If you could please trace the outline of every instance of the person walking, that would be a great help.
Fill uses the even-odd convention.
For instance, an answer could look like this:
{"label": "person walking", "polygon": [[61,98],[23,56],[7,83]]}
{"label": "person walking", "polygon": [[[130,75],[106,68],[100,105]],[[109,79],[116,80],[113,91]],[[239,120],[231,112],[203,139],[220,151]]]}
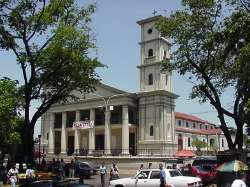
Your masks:
{"label": "person walking", "polygon": [[101,181],[101,186],[104,187],[105,185],[105,178],[107,171],[106,172],[106,167],[104,163],[102,163],[100,167],[100,171]]}
{"label": "person walking", "polygon": [[16,164],[13,164],[7,175],[9,180],[11,184],[11,187],[16,187],[16,183],[18,179],[17,173],[18,175],[18,170],[15,165]]}
{"label": "person walking", "polygon": [[234,180],[231,186],[232,187],[246,187],[246,182],[245,184],[246,178],[246,177],[245,173],[241,172],[239,172],[237,177],[238,178]]}
{"label": "person walking", "polygon": [[144,165],[142,164],[141,163],[139,170],[137,172],[138,175],[141,171],[142,170],[144,169]]}
{"label": "person walking", "polygon": [[63,180],[65,176],[65,171],[64,173],[65,165],[64,161],[61,157],[61,160],[59,164],[59,172],[60,180]]}
{"label": "person walking", "polygon": [[75,174],[75,164],[74,159],[72,159],[70,165],[69,172],[69,176],[70,178],[74,178]]}
{"label": "person walking", "polygon": [[166,174],[162,164],[159,164],[160,174],[160,187],[165,187],[166,183]]}

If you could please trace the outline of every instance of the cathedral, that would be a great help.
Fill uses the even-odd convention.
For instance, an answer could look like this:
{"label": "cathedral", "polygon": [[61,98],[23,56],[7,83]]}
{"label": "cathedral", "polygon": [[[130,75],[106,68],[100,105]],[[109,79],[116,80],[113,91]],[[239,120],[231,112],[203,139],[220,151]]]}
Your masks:
{"label": "cathedral", "polygon": [[212,151],[212,149],[223,150],[227,149],[227,144],[222,131],[213,124],[198,117],[186,114],[175,112],[175,100],[179,97],[173,91],[173,85],[170,71],[162,70],[161,65],[162,60],[170,58],[170,43],[168,38],[163,38],[154,25],[161,16],[155,16],[137,22],[141,29],[140,50],[141,57],[140,63],[137,67],[140,73],[140,87],[139,91],[135,93],[131,93],[100,83],[96,87],[96,92],[84,95],[74,92],[80,99],[73,102],[54,104],[42,117],[41,131],[42,141],[46,154],[57,155],[76,155],[93,156],[97,155],[126,156],[130,155],[134,156],[138,155],[153,156],[174,156],[179,150],[196,150],[192,145],[192,138],[196,137],[208,145],[204,150]]}

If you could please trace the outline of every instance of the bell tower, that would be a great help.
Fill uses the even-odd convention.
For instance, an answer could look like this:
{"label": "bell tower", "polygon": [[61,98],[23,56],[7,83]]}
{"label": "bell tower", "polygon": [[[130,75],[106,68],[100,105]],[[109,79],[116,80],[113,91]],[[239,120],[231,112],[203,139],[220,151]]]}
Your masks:
{"label": "bell tower", "polygon": [[161,37],[160,32],[155,28],[155,24],[161,16],[154,16],[154,17],[143,20],[137,22],[141,27],[141,42],[140,40],[141,62],[138,67],[140,71],[140,91],[142,92],[146,91],[165,90],[171,92],[173,91],[172,87],[171,72],[165,71],[162,70],[161,62],[166,59],[170,59],[170,44],[167,38]]}
{"label": "bell tower", "polygon": [[139,155],[163,155],[170,156],[174,155],[177,148],[175,138],[175,120],[174,116],[175,100],[178,96],[173,93],[171,76],[171,72],[162,69],[162,60],[170,58],[170,43],[168,39],[161,36],[160,32],[156,29],[155,24],[162,16],[155,16],[150,18],[144,19],[137,22],[141,28],[141,41],[139,42],[141,54],[140,66],[138,66],[140,73],[140,92],[138,93],[139,103],[139,120],[138,149],[137,151]]}

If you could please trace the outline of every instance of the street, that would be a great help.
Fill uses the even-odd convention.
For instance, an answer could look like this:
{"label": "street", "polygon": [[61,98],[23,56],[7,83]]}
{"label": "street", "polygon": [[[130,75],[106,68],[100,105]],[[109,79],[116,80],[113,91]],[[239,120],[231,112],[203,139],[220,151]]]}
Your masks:
{"label": "street", "polygon": [[[101,180],[99,175],[95,175],[93,176],[89,179],[85,179],[84,182],[86,184],[91,184],[97,187],[101,187]],[[109,185],[109,175],[106,175],[105,183],[106,185],[104,186],[108,187]],[[129,175],[123,174],[119,176],[122,178],[124,178],[133,176],[134,175]]]}

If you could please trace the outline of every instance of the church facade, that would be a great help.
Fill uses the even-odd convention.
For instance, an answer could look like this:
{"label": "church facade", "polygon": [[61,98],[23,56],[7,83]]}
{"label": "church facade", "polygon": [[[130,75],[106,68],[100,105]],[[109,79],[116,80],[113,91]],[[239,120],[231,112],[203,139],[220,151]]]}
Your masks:
{"label": "church facade", "polygon": [[217,142],[218,146],[223,140],[223,149],[227,147],[226,142],[222,133],[216,126],[198,118],[192,117],[188,115],[175,112],[175,101],[178,97],[173,91],[173,87],[171,77],[171,72],[163,71],[161,67],[162,60],[170,57],[170,43],[168,39],[161,36],[154,26],[160,16],[156,16],[136,22],[141,28],[141,39],[140,43],[141,61],[137,67],[140,73],[140,91],[136,93],[130,93],[101,83],[96,86],[96,92],[83,95],[77,92],[73,93],[80,98],[77,102],[62,103],[54,104],[42,117],[41,131],[42,139],[42,143],[46,148],[45,150],[47,154],[90,155],[143,155],[166,156],[172,156],[179,150],[185,149],[194,150],[190,143],[195,135],[203,141],[213,144]]}

